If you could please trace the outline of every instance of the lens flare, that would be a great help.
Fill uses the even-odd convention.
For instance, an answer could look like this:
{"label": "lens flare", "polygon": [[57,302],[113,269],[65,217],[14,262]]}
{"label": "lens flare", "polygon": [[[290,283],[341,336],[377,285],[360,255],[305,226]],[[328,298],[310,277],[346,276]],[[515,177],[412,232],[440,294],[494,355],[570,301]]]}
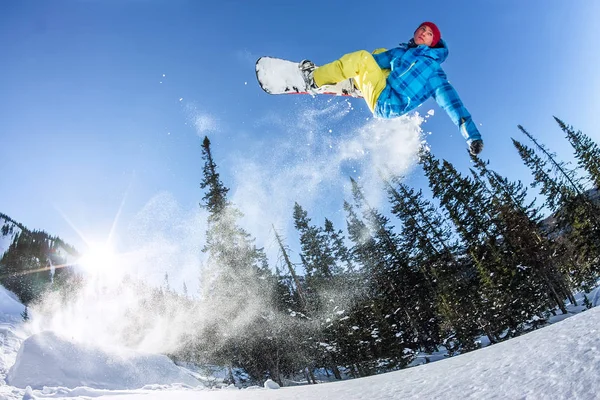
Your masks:
{"label": "lens flare", "polygon": [[79,259],[77,264],[86,271],[93,274],[98,274],[104,272],[112,271],[115,269],[117,262],[117,257],[113,248],[109,245],[105,243],[92,243],[88,245],[88,249],[84,255]]}

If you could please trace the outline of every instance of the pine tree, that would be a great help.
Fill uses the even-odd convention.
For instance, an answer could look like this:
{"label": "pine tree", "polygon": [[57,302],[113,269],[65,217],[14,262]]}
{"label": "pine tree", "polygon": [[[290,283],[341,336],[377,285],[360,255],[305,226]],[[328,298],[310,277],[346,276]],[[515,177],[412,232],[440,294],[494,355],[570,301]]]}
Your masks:
{"label": "pine tree", "polygon": [[561,120],[555,117],[554,118],[560,127],[567,136],[567,138],[574,149],[576,157],[578,161],[578,165],[587,171],[596,189],[600,189],[600,147],[587,136],[580,131],[575,132],[572,126],[568,126]]}
{"label": "pine tree", "polygon": [[423,275],[410,264],[409,254],[402,245],[401,237],[396,233],[388,218],[368,204],[360,186],[351,178],[354,203],[363,216],[358,216],[352,207],[346,204],[349,236],[355,245],[354,253],[362,267],[368,284],[369,312],[365,316],[369,324],[364,327],[371,336],[369,352],[375,359],[385,356],[387,360],[386,368],[404,367],[420,350],[431,351],[435,350],[436,328],[428,322],[432,318],[430,300],[427,296],[427,284]]}
{"label": "pine tree", "polygon": [[537,307],[529,307],[523,303],[517,304],[514,300],[527,292],[526,278],[521,272],[520,265],[506,253],[503,247],[505,242],[502,236],[502,227],[498,224],[497,213],[493,207],[493,200],[482,181],[469,179],[458,173],[451,163],[444,161],[442,165],[429,154],[423,154],[422,164],[434,193],[454,223],[467,251],[476,266],[481,283],[482,319],[487,322],[483,327],[492,342],[502,338],[505,333],[511,336],[519,332],[524,322],[538,311]]}
{"label": "pine tree", "polygon": [[[197,351],[209,354],[212,362],[221,362],[227,365],[248,366],[252,361],[244,358],[244,354],[252,354],[265,343],[261,341],[269,336],[269,326],[265,321],[263,313],[270,308],[271,292],[275,286],[275,280],[268,268],[263,250],[256,247],[253,239],[237,222],[242,215],[227,199],[228,190],[221,181],[211,151],[209,138],[205,138],[203,143],[204,175],[201,187],[206,189],[203,206],[208,210],[208,226],[204,250],[208,255],[208,269],[203,273],[202,292],[202,299],[210,304],[206,306],[219,311],[210,325],[203,327],[203,331],[199,332],[202,347]],[[261,340],[250,340],[243,329],[226,332],[220,332],[233,324],[239,328],[245,326],[253,327],[253,334],[257,335]],[[227,338],[224,346],[215,346],[221,337]],[[262,379],[261,375],[253,379]],[[262,329],[262,334],[257,332]]]}
{"label": "pine tree", "polygon": [[293,213],[295,226],[300,235],[301,252],[300,256],[306,272],[305,279],[305,286],[302,290],[306,298],[306,314],[319,323],[318,332],[315,333],[315,353],[317,358],[316,362],[328,368],[332,369],[336,378],[342,379],[336,366],[343,362],[340,352],[340,347],[338,340],[339,323],[345,310],[351,307],[354,300],[352,296],[354,280],[348,278],[348,267],[350,261],[348,251],[344,245],[344,238],[341,231],[336,231],[331,220],[325,219],[324,228],[312,224],[307,212],[296,202]]}
{"label": "pine tree", "polygon": [[[578,179],[576,177],[575,171],[568,169],[565,163],[556,161],[556,154],[553,153],[542,144],[522,126],[518,125],[519,130],[529,138],[534,144],[537,149],[545,156],[547,161],[543,164],[551,166],[548,170],[554,172],[558,182],[565,186],[570,190],[574,191],[578,194],[582,194],[581,186]],[[515,142],[513,138],[513,143]]]}
{"label": "pine tree", "polygon": [[341,268],[339,264],[331,242],[331,237],[327,237],[327,227],[329,224],[329,231],[333,229],[330,221],[325,221],[326,230],[310,224],[311,220],[307,215],[309,214],[297,203],[295,203],[293,216],[295,225],[300,234],[300,241],[302,252],[302,257],[306,270],[307,276],[317,277],[320,279],[331,279],[334,275],[339,273]]}
{"label": "pine tree", "polygon": [[307,212],[297,203],[295,203],[293,215],[294,223],[296,229],[300,235],[301,260],[305,271],[305,290],[303,290],[306,296],[307,310],[307,314],[315,316],[324,311],[325,305],[320,295],[327,289],[331,282],[335,260],[330,252],[324,246],[320,229],[316,226],[312,224]]}
{"label": "pine tree", "polygon": [[224,186],[220,179],[220,175],[217,171],[217,167],[213,159],[210,145],[210,141],[206,135],[202,145],[202,153],[205,164],[203,171],[204,178],[200,186],[203,189],[207,189],[206,193],[203,199],[206,203],[200,205],[209,211],[211,217],[218,218],[229,204],[227,197],[229,189]]}
{"label": "pine tree", "polygon": [[[585,216],[594,222],[596,225],[600,224],[600,206],[592,202],[585,193],[585,190],[581,183],[582,179],[577,176],[577,171],[568,169],[566,163],[557,161],[555,154],[550,152],[546,147],[538,142],[532,135],[519,125],[519,129],[530,139],[546,158],[547,162],[541,162],[545,166],[550,165],[546,174],[554,172],[554,179],[559,187],[564,189],[560,194],[566,198],[574,196],[577,198],[576,204],[583,209],[581,211],[589,215]],[[526,160],[519,149],[522,158],[537,176],[538,174],[537,168],[530,162]],[[537,163],[540,163],[540,159],[536,155]],[[543,177],[541,181],[536,180],[537,183],[543,181]]]}
{"label": "pine tree", "polygon": [[331,250],[335,258],[339,264],[336,269],[335,273],[340,273],[344,270],[350,272],[354,270],[354,266],[352,262],[349,250],[344,243],[345,238],[341,230],[336,231],[331,221],[326,218],[323,229],[323,235],[325,236],[325,240],[327,244],[327,248]]}
{"label": "pine tree", "polygon": [[[452,232],[434,206],[423,198],[422,191],[416,192],[403,183],[397,177],[386,183],[393,214],[402,222],[402,235],[405,247],[412,248],[411,256],[412,262],[423,274],[427,283],[428,296],[432,298],[432,305],[436,310],[436,314],[429,321],[433,326],[430,331],[444,336],[443,343],[450,353],[460,350],[470,350],[476,348],[476,339],[481,333],[476,321],[477,309],[477,295],[472,293],[476,286],[476,282],[468,281],[464,278],[475,274],[467,274],[465,268],[473,268],[469,265],[464,265],[456,258],[457,244],[452,242]],[[435,343],[441,343],[438,338]]]}
{"label": "pine tree", "polygon": [[388,360],[387,368],[405,365],[395,359],[402,351],[405,339],[396,340],[396,335],[403,327],[389,320],[389,316],[394,315],[395,319],[398,313],[386,313],[382,304],[385,300],[389,304],[395,301],[386,294],[391,292],[392,287],[385,284],[378,276],[384,277],[386,259],[378,249],[379,245],[369,226],[357,213],[351,204],[344,202],[344,208],[347,214],[347,226],[349,238],[354,245],[350,250],[352,259],[360,268],[358,279],[362,282],[363,288],[362,292],[357,294],[358,300],[351,312],[347,321],[345,332],[340,331],[340,336],[345,338],[346,365],[356,377],[370,375],[381,358]]}
{"label": "pine tree", "polygon": [[560,247],[559,251],[560,257],[575,285],[583,285],[587,288],[594,284],[600,272],[600,266],[598,261],[600,257],[600,206],[593,203],[585,193],[574,172],[567,169],[564,163],[557,162],[547,149],[538,144],[547,160],[543,159],[536,154],[534,150],[513,139],[513,143],[525,164],[532,171],[534,179],[533,187],[540,187],[540,191],[546,198],[545,204],[553,213],[552,237],[556,240]]}
{"label": "pine tree", "polygon": [[170,292],[170,286],[168,272],[165,272],[164,279],[164,289],[166,292]]}
{"label": "pine tree", "polygon": [[285,267],[289,273],[289,277],[281,274],[278,267],[277,270],[277,275],[279,280],[278,285],[277,304],[285,305],[283,309],[299,310],[298,311],[306,312],[306,300],[303,292],[302,285],[288,254],[289,250],[284,244],[282,238],[273,226],[274,233],[276,238]]}
{"label": "pine tree", "polygon": [[22,230],[20,234],[16,234],[7,250],[0,259],[0,269],[4,272],[0,276],[0,283],[17,295],[22,303],[26,305],[41,298],[44,292],[52,288],[51,260],[50,258],[52,237],[42,231],[36,231]]}
{"label": "pine tree", "polygon": [[21,316],[24,322],[25,322],[29,321],[30,317],[29,316],[28,307],[26,306],[24,310],[21,314]]}
{"label": "pine tree", "polygon": [[261,249],[256,248],[254,241],[246,231],[238,226],[237,222],[242,216],[241,212],[234,207],[227,199],[228,188],[223,185],[216,169],[216,165],[212,157],[209,138],[205,137],[203,144],[203,158],[205,159],[204,176],[201,187],[208,190],[203,198],[206,202],[203,206],[209,211],[208,221],[207,242],[203,250],[209,254],[213,263],[231,275],[239,273],[241,277],[253,276],[266,270],[266,257]]}
{"label": "pine tree", "polygon": [[512,182],[488,168],[486,163],[476,157],[471,158],[477,171],[471,170],[475,179],[486,178],[491,196],[491,211],[495,216],[495,223],[503,240],[501,246],[506,249],[505,253],[507,257],[513,257],[513,263],[520,265],[519,272],[522,276],[524,286],[519,301],[526,304],[522,306],[530,308],[529,313],[539,314],[549,306],[541,299],[548,295],[548,301],[555,304],[563,313],[567,313],[564,303],[564,297],[572,298],[566,279],[560,272],[553,257],[555,246],[544,235],[540,227],[541,216],[538,208],[534,208],[534,202],[526,203],[527,191],[521,182]]}

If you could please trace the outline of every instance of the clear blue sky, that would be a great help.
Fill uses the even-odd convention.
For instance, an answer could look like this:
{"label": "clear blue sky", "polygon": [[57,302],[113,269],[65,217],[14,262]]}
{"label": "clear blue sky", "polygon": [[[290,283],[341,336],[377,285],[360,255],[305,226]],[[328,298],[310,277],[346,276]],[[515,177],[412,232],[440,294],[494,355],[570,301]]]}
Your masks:
{"label": "clear blue sky", "polygon": [[[268,96],[255,83],[254,61],[263,54],[298,60],[308,58],[320,65],[353,50],[394,46],[409,39],[421,20],[436,21],[451,52],[443,67],[480,128],[486,145],[483,155],[501,174],[530,183],[531,179],[512,146],[510,136],[523,139],[515,125],[522,124],[566,160],[572,154],[551,115],[557,115],[598,141],[600,79],[597,73],[600,57],[597,50],[599,3],[595,1],[538,1],[504,0],[396,2],[251,0],[206,2],[193,0],[134,0],[2,1],[0,5],[0,137],[2,160],[0,164],[0,211],[34,229],[43,229],[80,247],[82,235],[99,240],[107,236],[120,209],[115,232],[122,237],[132,234],[128,228],[146,205],[160,194],[158,205],[146,211],[154,215],[162,203],[174,202],[180,219],[195,211],[203,194],[199,187],[202,165],[200,145],[204,133],[212,139],[215,158],[224,182],[234,193],[239,183],[252,188],[252,175],[238,166],[240,158],[254,159],[254,168],[260,169],[261,160],[273,161],[286,142],[296,146],[293,123],[299,113],[348,104],[348,100],[291,96]],[[423,129],[433,132],[427,138],[433,152],[465,171],[469,164],[463,137],[432,100],[420,109],[437,111]],[[353,110],[341,119],[318,115],[314,143],[325,142],[354,124],[362,124],[370,114],[361,100],[350,100]],[[331,194],[340,190],[333,186],[305,206],[312,214],[338,212],[342,201]],[[408,178],[411,185],[424,185],[418,172]],[[277,201],[263,193],[259,209]],[[288,169],[301,160],[287,159],[283,166]],[[161,218],[147,223],[161,229]],[[304,181],[288,182],[301,189]]]}

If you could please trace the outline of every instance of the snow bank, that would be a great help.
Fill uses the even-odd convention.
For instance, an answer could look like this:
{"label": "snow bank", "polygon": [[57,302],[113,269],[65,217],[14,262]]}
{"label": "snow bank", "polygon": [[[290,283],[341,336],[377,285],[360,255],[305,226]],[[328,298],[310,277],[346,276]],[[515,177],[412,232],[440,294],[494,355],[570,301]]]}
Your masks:
{"label": "snow bank", "polygon": [[7,381],[10,385],[22,388],[29,386],[38,390],[45,386],[74,388],[82,386],[99,389],[137,389],[149,385],[155,385],[179,383],[195,387],[200,383],[174,364],[169,358],[163,355],[145,354],[128,351],[107,350],[66,340],[49,331],[45,331],[30,337],[24,341],[17,355],[16,362],[7,375]]}
{"label": "snow bank", "polygon": [[25,310],[25,306],[19,302],[18,298],[15,294],[9,291],[4,287],[0,284],[0,314],[3,314],[1,320],[5,322],[11,321],[12,322],[22,322],[22,314]]}
{"label": "snow bank", "polygon": [[280,389],[280,385],[274,381],[270,379],[267,379],[263,385],[265,389]]}

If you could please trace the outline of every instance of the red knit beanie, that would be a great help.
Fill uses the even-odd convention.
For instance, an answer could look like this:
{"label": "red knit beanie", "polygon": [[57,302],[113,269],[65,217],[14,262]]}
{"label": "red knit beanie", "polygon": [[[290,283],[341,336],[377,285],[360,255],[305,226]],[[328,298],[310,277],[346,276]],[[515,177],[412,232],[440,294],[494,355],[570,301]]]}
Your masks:
{"label": "red knit beanie", "polygon": [[432,43],[430,47],[435,47],[438,43],[441,38],[441,33],[437,25],[432,22],[422,22],[417,29],[417,31],[420,27],[425,26],[429,27],[432,30],[433,34],[433,39]]}

